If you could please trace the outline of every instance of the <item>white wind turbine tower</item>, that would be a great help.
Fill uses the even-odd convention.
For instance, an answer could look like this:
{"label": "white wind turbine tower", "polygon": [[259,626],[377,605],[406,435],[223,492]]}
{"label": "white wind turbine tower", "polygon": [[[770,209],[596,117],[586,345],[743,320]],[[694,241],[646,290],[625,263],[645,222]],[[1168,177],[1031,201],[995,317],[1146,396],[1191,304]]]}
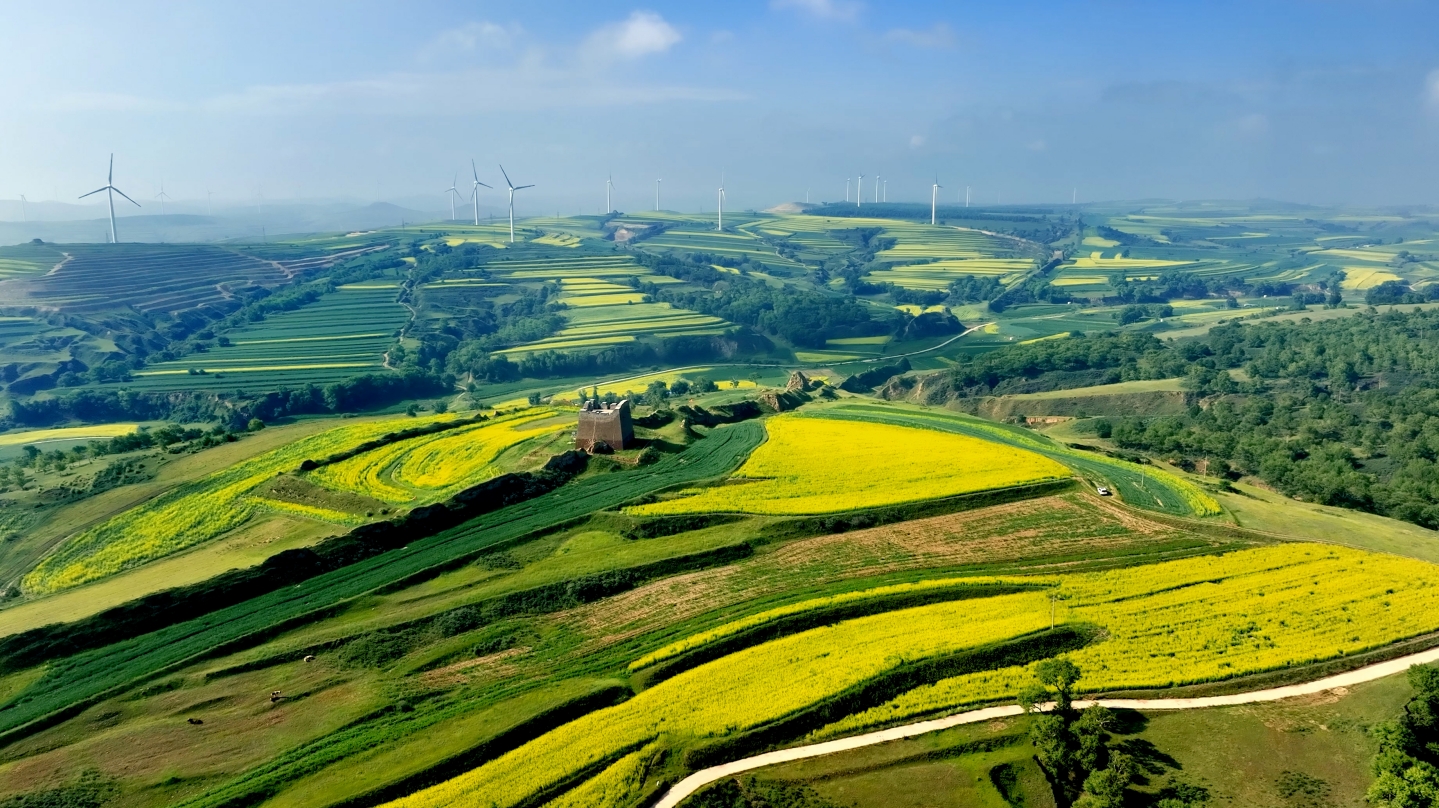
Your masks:
{"label": "white wind turbine tower", "polygon": [[20,198],[22,218],[22,223],[28,222],[28,215],[26,207],[27,203],[25,195],[21,193]]}
{"label": "white wind turbine tower", "polygon": [[660,190],[662,179],[656,179],[655,211],[658,212],[660,209]]}
{"label": "white wind turbine tower", "polygon": [[846,203],[850,201],[850,178],[846,177],[845,196],[845,201]]}
{"label": "white wind turbine tower", "polygon": [[450,202],[451,208],[451,221],[456,221],[456,213],[455,202],[456,198],[463,200],[463,197],[457,189],[457,174],[455,174],[452,180],[452,184],[445,192],[446,195]]}
{"label": "white wind turbine tower", "polygon": [[882,179],[880,175],[876,175],[873,192],[874,198],[873,202],[877,203],[881,201],[881,181]]}
{"label": "white wind turbine tower", "polygon": [[943,187],[938,182],[936,177],[932,189],[931,223],[931,225],[936,225],[937,191]]}
{"label": "white wind turbine tower", "polygon": [[160,201],[161,209],[161,215],[165,216],[165,202],[171,198],[164,192],[163,181],[161,183],[160,192],[154,197]]}
{"label": "white wind turbine tower", "polygon": [[722,219],[723,215],[723,203],[725,199],[724,181],[722,176],[722,181],[717,193],[717,197],[718,205],[717,209],[718,213],[717,226],[717,231],[723,231],[723,225]]}
{"label": "white wind turbine tower", "polygon": [[606,213],[614,213],[614,208],[612,202],[612,190],[613,186],[612,181],[612,176],[607,175],[606,186]]}
{"label": "white wind turbine tower", "polygon": [[970,205],[970,186],[966,186],[965,191],[965,206],[967,209]]}
{"label": "white wind turbine tower", "polygon": [[514,192],[518,190],[534,187],[534,184],[519,186],[514,186],[512,182],[508,177],[501,164],[500,166],[508,187],[509,199],[509,214],[510,236],[509,242],[514,244],[514,211],[513,206]]}
{"label": "white wind turbine tower", "polygon": [[211,191],[207,190],[207,216],[212,216],[212,199],[213,195]]}
{"label": "white wind turbine tower", "polygon": [[477,175],[477,170],[472,158],[472,174],[473,178],[472,193],[472,198],[474,206],[474,222],[475,226],[479,226],[478,193],[478,187],[492,188],[486,184],[479,181]]}
{"label": "white wind turbine tower", "polygon": [[109,205],[110,228],[111,243],[118,243],[116,233],[113,195],[117,193],[137,207],[142,207],[113,185],[113,152],[110,157],[110,166],[107,178],[107,185],[79,197],[81,199],[102,192],[106,192]]}
{"label": "white wind turbine tower", "polygon": [[862,181],[865,175],[860,174],[856,181],[856,207],[859,208],[862,204]]}

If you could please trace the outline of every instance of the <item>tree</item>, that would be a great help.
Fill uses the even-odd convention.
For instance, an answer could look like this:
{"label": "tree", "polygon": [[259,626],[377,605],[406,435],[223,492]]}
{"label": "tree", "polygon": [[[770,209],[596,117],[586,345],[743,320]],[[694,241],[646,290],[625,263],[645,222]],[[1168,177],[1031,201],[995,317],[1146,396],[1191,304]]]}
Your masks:
{"label": "tree", "polygon": [[1379,725],[1373,731],[1380,747],[1373,764],[1375,779],[1366,796],[1370,803],[1381,808],[1430,808],[1439,804],[1439,666],[1419,665],[1409,668],[1408,679],[1414,693],[1398,720]]}
{"label": "tree", "polygon": [[1110,764],[1107,768],[1091,772],[1084,781],[1083,794],[1075,804],[1076,808],[1123,808],[1127,789],[1134,781],[1138,769],[1132,757],[1121,753],[1116,753],[1111,756]]}
{"label": "tree", "polygon": [[1069,660],[1062,658],[1053,658],[1041,661],[1036,666],[1036,675],[1041,685],[1054,690],[1055,711],[1066,712],[1071,709],[1073,686],[1081,676],[1080,668]]}

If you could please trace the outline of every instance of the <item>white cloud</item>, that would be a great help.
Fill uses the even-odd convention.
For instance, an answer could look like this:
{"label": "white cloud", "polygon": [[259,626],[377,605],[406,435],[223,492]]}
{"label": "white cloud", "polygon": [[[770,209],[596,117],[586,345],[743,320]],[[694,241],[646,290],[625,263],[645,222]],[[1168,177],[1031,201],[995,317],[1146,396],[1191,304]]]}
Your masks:
{"label": "white cloud", "polygon": [[923,30],[916,30],[901,28],[892,29],[884,35],[884,40],[889,44],[931,49],[942,49],[954,47],[955,37],[953,31],[946,23],[941,22]]}
{"label": "white cloud", "polygon": [[923,135],[916,134],[911,136],[909,142],[910,148],[919,148],[925,145],[926,139]]}
{"label": "white cloud", "polygon": [[306,84],[252,86],[237,92],[213,97],[200,103],[197,108],[208,112],[245,115],[368,114],[405,114],[417,108],[442,113],[466,114],[476,106],[501,105],[509,109],[520,110],[693,101],[727,102],[746,99],[745,94],[725,89],[616,80],[593,71],[554,68],[524,62],[516,67],[475,69],[455,72],[394,74],[374,79]]}
{"label": "white cloud", "polygon": [[518,25],[505,26],[487,21],[470,23],[444,32],[434,39],[433,47],[444,50],[453,50],[472,51],[478,48],[491,49],[507,49],[522,32]]}
{"label": "white cloud", "polygon": [[604,60],[631,60],[666,51],[682,40],[680,32],[656,13],[636,10],[625,21],[604,26],[592,33],[585,41],[583,51],[588,57]]}
{"label": "white cloud", "polygon": [[818,19],[851,22],[857,18],[864,5],[858,0],[771,0],[771,8],[778,10],[795,9]]}

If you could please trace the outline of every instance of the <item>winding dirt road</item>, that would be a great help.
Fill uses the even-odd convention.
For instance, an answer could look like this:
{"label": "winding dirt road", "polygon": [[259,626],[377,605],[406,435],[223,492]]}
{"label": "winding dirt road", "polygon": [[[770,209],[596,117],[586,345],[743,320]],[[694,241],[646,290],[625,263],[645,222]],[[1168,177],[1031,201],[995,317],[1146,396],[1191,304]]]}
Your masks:
{"label": "winding dirt road", "polygon": [[[653,808],[672,808],[704,786],[732,775],[772,765],[831,754],[912,737],[961,725],[1020,715],[1022,711],[1018,705],[1005,705],[960,713],[945,717],[831,741],[769,752],[698,771],[682,780],[667,792]],[[1222,696],[1164,699],[1107,699],[1076,701],[1074,706],[1081,708],[1097,704],[1110,708],[1141,710],[1180,710],[1270,702],[1327,691],[1371,681],[1403,672],[1413,665],[1439,661],[1439,647],[1305,683]]]}

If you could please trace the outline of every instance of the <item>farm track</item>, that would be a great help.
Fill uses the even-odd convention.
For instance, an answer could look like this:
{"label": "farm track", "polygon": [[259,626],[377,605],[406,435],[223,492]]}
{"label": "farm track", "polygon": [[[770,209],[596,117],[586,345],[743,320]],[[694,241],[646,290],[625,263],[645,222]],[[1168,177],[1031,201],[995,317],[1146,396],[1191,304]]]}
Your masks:
{"label": "farm track", "polygon": [[[1024,711],[1017,705],[1003,705],[970,711],[836,740],[769,752],[701,770],[688,776],[666,792],[652,808],[673,808],[704,786],[733,775],[773,765],[823,756],[914,737],[959,726],[1021,715]],[[1190,698],[1156,699],[1112,699],[1076,700],[1075,707],[1080,709],[1096,705],[1112,709],[1170,711],[1242,705],[1277,701],[1339,689],[1402,673],[1412,666],[1439,661],[1439,647],[1304,683],[1226,695]]]}
{"label": "farm track", "polygon": [[188,664],[257,645],[321,615],[332,613],[348,600],[399,582],[417,579],[524,536],[665,488],[719,476],[733,470],[764,438],[764,429],[757,421],[718,428],[683,453],[669,456],[652,465],[627,472],[583,478],[542,496],[483,515],[453,529],[413,541],[408,546],[150,634],[56,661],[41,679],[0,706],[0,747],[73,715],[101,699]]}

